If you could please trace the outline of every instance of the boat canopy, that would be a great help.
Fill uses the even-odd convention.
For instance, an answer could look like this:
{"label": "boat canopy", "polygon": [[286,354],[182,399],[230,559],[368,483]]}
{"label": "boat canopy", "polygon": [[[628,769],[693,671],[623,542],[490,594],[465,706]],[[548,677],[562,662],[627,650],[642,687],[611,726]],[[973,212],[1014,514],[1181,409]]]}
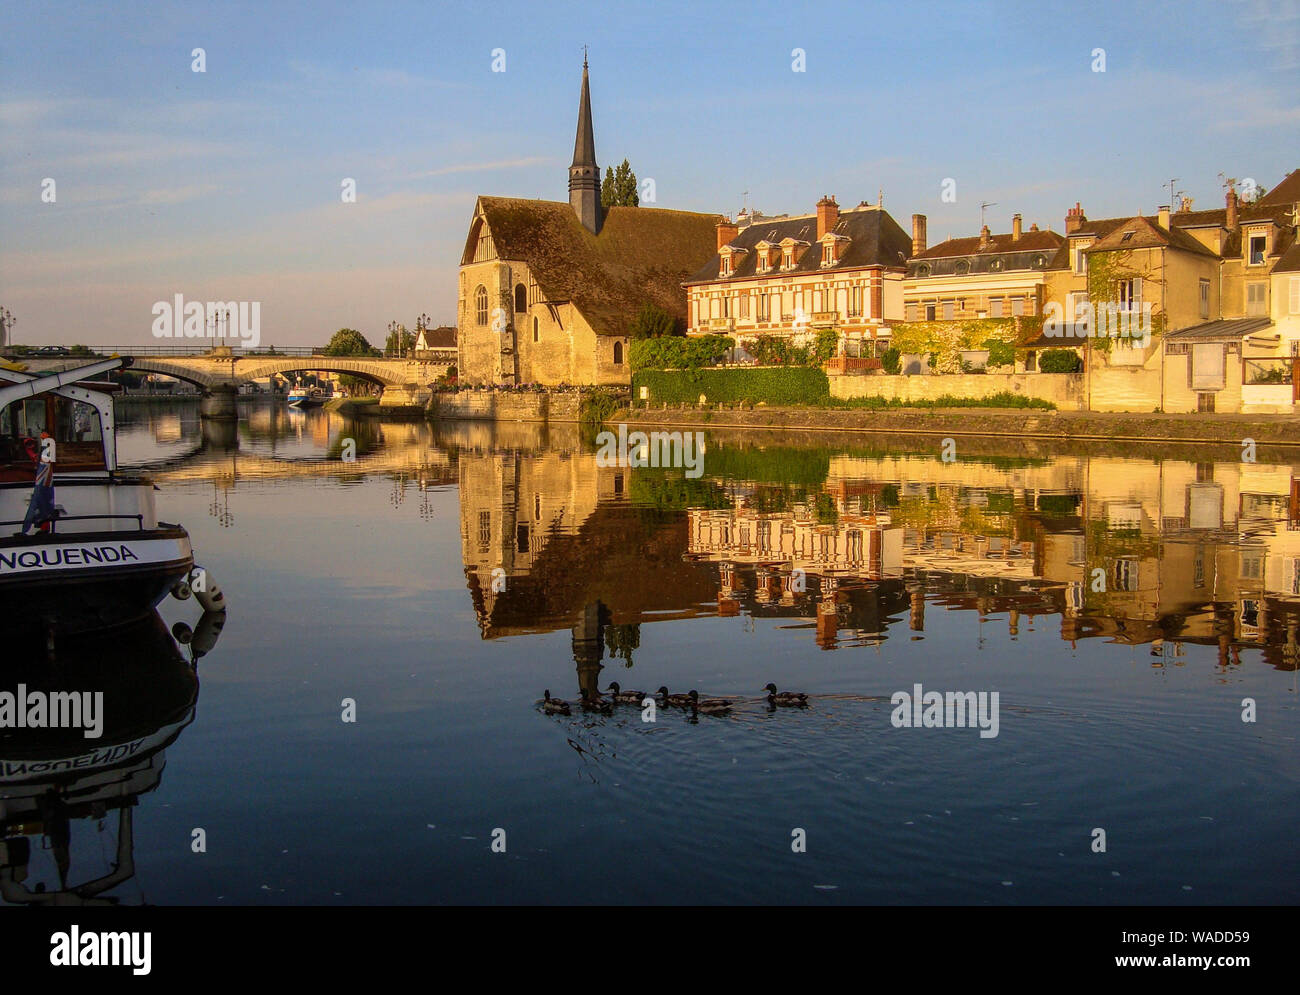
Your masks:
{"label": "boat canopy", "polygon": [[87,378],[131,365],[130,357],[116,357],[95,363],[43,376],[0,368],[0,382],[9,384],[0,388],[0,410],[15,402],[47,393],[51,393],[93,406],[98,411],[101,424],[105,468],[111,472],[117,469],[113,403],[110,395],[75,385]]}

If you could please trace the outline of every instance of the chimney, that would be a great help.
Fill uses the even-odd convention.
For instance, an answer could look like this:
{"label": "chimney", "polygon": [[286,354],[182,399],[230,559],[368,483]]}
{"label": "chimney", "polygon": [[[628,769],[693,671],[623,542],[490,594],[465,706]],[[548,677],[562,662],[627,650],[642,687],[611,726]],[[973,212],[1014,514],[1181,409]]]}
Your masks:
{"label": "chimney", "polygon": [[1022,236],[1022,215],[1018,213],[1013,215],[1012,236],[1012,241],[1016,242],[1020,240]]}
{"label": "chimney", "polygon": [[724,218],[715,225],[717,237],[717,250],[719,250],[736,238],[739,232],[739,227],[728,218]]}
{"label": "chimney", "polygon": [[1168,230],[1170,227],[1170,207],[1167,205],[1161,205],[1158,210],[1158,225],[1162,228]]}
{"label": "chimney", "polygon": [[1037,232],[1040,230],[1038,225],[1036,223],[1032,223],[1030,228],[1030,232]]}
{"label": "chimney", "polygon": [[1226,196],[1226,226],[1229,231],[1235,231],[1239,228],[1238,209],[1238,199],[1235,189],[1230,189]]}
{"label": "chimney", "polygon": [[1071,234],[1081,229],[1087,220],[1078,201],[1076,205],[1068,211],[1065,221],[1065,230],[1067,235]]}
{"label": "chimney", "polygon": [[817,234],[818,240],[834,228],[839,218],[839,210],[838,205],[834,198],[829,196],[824,196],[817,204],[816,208],[817,224]]}
{"label": "chimney", "polygon": [[923,214],[912,214],[912,255],[916,256],[926,251],[927,245],[927,217]]}
{"label": "chimney", "polygon": [[985,224],[981,229],[980,235],[979,250],[982,251],[988,248],[990,244],[990,228]]}

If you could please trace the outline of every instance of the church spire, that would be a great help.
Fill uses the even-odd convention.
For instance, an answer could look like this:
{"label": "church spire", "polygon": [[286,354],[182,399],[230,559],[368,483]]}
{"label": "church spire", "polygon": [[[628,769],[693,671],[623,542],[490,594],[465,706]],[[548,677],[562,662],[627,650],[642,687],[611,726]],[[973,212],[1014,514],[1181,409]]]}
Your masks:
{"label": "church spire", "polygon": [[588,67],[585,49],[580,102],[573,161],[569,169],[569,190],[570,202],[581,223],[594,234],[599,231],[603,219],[600,198],[600,171],[595,157],[594,138],[590,100]]}

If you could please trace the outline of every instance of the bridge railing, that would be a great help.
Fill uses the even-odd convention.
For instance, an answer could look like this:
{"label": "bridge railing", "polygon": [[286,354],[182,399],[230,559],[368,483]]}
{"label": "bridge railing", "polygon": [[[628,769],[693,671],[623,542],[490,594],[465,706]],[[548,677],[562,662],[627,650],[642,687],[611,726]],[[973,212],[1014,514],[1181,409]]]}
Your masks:
{"label": "bridge railing", "polygon": [[[65,347],[55,347],[59,351],[42,351],[42,347],[30,346],[7,346],[0,350],[0,354],[17,359],[107,358],[113,356],[210,358],[214,359],[243,358],[291,358],[323,356],[322,347],[286,347],[268,346],[251,349],[223,346],[221,354],[213,355],[213,350],[200,342],[192,345],[92,346],[74,351]],[[383,355],[371,357],[350,356],[327,357],[337,359],[410,359],[455,362],[458,351],[453,347],[440,347],[404,357]]]}

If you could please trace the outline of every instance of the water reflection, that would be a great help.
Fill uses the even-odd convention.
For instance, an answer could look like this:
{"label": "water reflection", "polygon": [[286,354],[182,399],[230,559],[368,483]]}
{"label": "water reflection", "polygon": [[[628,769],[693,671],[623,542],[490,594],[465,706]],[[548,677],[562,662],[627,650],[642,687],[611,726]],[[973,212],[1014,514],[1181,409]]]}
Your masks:
{"label": "water reflection", "polygon": [[[0,896],[8,903],[31,905],[109,905],[128,900],[108,894],[135,876],[133,808],[162,782],[166,751],[194,717],[199,687],[194,662],[203,649],[184,655],[157,613],[106,640],[98,637],[66,641],[54,666],[16,669],[11,660],[3,669],[2,687],[11,693],[19,682],[29,693],[92,689],[103,693],[102,736],[87,740],[82,729],[2,729],[0,738]],[[212,620],[206,620],[200,641],[208,650],[215,641]]]}

